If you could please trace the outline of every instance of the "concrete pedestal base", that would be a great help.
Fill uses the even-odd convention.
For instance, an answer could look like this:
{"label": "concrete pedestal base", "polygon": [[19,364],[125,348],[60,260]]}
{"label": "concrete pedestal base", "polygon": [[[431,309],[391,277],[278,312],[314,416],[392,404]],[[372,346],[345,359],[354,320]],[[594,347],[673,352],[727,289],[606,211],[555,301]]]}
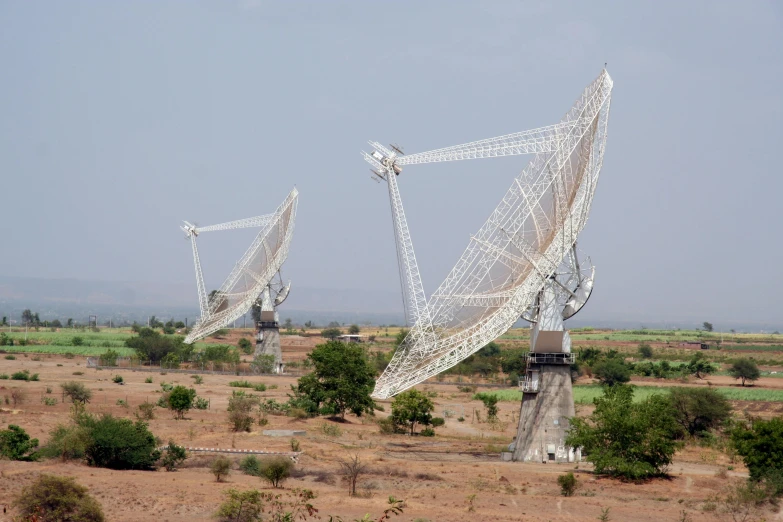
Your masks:
{"label": "concrete pedestal base", "polygon": [[283,373],[284,369],[284,364],[282,358],[279,329],[276,327],[270,327],[268,328],[262,327],[257,330],[256,343],[256,347],[254,357],[261,355],[270,355],[274,356],[274,373]]}
{"label": "concrete pedestal base", "polygon": [[534,364],[530,369],[538,371],[538,391],[534,393],[523,393],[518,429],[512,457],[513,461],[546,462],[572,462],[580,460],[580,455],[564,444],[569,424],[569,419],[575,415],[570,369],[569,364]]}

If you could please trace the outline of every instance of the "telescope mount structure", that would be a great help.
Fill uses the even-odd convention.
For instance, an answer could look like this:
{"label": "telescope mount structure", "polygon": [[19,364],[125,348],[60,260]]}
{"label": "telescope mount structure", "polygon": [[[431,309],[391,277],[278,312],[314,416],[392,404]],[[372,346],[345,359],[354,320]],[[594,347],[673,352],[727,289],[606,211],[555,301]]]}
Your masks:
{"label": "telescope mount structure", "polygon": [[[594,270],[588,259],[581,259],[576,248],[577,238],[586,224],[603,160],[613,83],[605,68],[584,91],[559,123],[541,128],[405,156],[399,147],[369,141],[373,152],[361,154],[372,167],[374,179],[387,183],[406,317],[410,332],[375,385],[373,396],[384,400],[452,367],[505,333],[521,318],[531,322],[531,349],[528,355],[526,376],[521,383],[523,396],[517,442],[510,456],[513,460],[564,461],[578,457],[564,445],[569,418],[575,415],[570,377],[571,343],[562,323],[582,309],[593,289]],[[479,231],[471,236],[467,247],[448,277],[428,299],[425,294],[403,208],[397,179],[404,167],[429,163],[511,156],[533,154],[533,159],[514,180],[502,200]]]}
{"label": "telescope mount structure", "polygon": [[[276,308],[286,300],[290,290],[290,282],[284,283],[280,272],[282,264],[287,258],[293,233],[298,202],[298,192],[295,187],[280,205],[274,213],[205,227],[200,227],[186,221],[181,228],[191,243],[194,260],[201,316],[185,339],[186,343],[190,344],[209,335],[230,324],[247,313],[256,304],[260,309],[256,323],[256,358],[260,355],[274,355],[274,371],[282,373],[283,365],[279,336],[279,323]],[[231,230],[243,228],[259,228],[258,234],[219,289],[208,296],[206,292],[197,244],[197,237],[204,232]],[[259,372],[262,365],[254,364],[253,369]]]}

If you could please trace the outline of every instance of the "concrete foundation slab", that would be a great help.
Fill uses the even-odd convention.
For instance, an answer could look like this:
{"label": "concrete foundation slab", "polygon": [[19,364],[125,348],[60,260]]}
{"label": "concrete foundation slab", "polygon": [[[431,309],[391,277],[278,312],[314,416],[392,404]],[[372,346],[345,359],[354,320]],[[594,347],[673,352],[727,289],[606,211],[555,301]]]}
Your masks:
{"label": "concrete foundation slab", "polygon": [[280,437],[303,436],[307,435],[305,430],[265,430],[261,433],[266,436]]}

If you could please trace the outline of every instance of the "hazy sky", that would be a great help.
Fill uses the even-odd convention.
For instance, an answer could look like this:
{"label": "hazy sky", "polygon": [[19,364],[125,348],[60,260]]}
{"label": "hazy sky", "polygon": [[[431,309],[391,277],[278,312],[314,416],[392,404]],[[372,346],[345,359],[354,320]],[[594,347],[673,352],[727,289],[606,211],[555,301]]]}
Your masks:
{"label": "hazy sky", "polygon": [[[292,249],[283,273],[299,286],[400,291],[386,188],[373,182],[359,152],[369,139],[401,144],[411,153],[556,123],[606,63],[615,83],[605,162],[589,222],[579,244],[597,267],[596,291],[580,318],[657,320],[774,321],[781,319],[783,245],[780,241],[783,131],[783,4],[777,1],[535,2],[243,2],[0,2],[0,272],[5,275],[135,281],[192,282],[191,252],[178,227],[183,218],[204,225],[271,212],[295,184],[300,189],[300,206]],[[407,168],[398,179],[427,292],[435,290],[528,159],[517,157]],[[200,243],[209,287],[217,287],[249,243],[248,233],[202,236]]]}

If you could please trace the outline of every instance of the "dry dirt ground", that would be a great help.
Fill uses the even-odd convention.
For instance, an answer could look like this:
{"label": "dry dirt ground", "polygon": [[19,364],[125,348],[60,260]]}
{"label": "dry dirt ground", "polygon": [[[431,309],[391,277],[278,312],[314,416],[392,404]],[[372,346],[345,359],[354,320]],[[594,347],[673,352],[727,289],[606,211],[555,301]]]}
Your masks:
{"label": "dry dirt ground", "polygon": [[[350,521],[370,512],[377,521],[390,494],[405,501],[404,514],[392,520],[470,521],[549,521],[596,520],[607,507],[611,521],[676,521],[687,515],[691,521],[721,520],[721,514],[709,510],[712,497],[719,496],[729,483],[747,475],[738,462],[725,478],[715,474],[729,464],[727,457],[711,449],[689,448],[679,454],[668,479],[632,484],[592,476],[589,466],[500,463],[497,451],[512,439],[519,405],[501,402],[500,426],[471,422],[473,409],[483,411],[483,406],[452,384],[428,384],[418,388],[438,393],[435,400],[438,416],[446,409],[465,415],[464,423],[450,417],[434,438],[382,435],[373,421],[350,416],[342,425],[321,418],[302,420],[270,415],[268,427],[255,426],[252,433],[231,433],[226,418],[227,401],[233,389],[227,384],[236,377],[204,374],[204,383],[194,386],[200,396],[210,399],[210,410],[190,410],[185,420],[175,420],[169,411],[158,409],[149,427],[163,441],[172,440],[186,446],[290,451],[290,439],[263,436],[262,429],[306,429],[307,435],[299,438],[303,454],[297,466],[301,476],[287,480],[284,489],[309,488],[318,495],[314,502],[321,516],[338,515]],[[210,520],[222,500],[222,492],[230,488],[270,490],[266,484],[235,469],[225,482],[217,483],[207,468],[212,455],[192,456],[179,471],[115,471],[56,461],[24,462],[0,461],[0,504],[8,504],[41,473],[71,476],[89,489],[102,505],[108,520],[155,521],[162,522]],[[188,375],[124,370],[125,386],[112,383],[114,373],[85,368],[85,359],[77,357],[18,355],[16,360],[0,359],[0,374],[26,369],[40,375],[40,382],[0,381],[0,399],[14,387],[26,391],[26,401],[19,406],[3,405],[0,425],[17,424],[44,442],[55,425],[68,422],[69,405],[61,402],[59,383],[70,380],[84,382],[95,393],[88,409],[129,418],[139,402],[158,400],[161,381],[190,385],[194,382]],[[357,453],[371,468],[359,481],[360,496],[351,498],[337,475],[337,460]],[[293,377],[262,377],[248,380],[279,386],[259,395],[284,401]],[[556,480],[558,475],[574,469],[580,484],[575,497],[561,497]],[[326,436],[322,425],[339,425],[340,436]],[[40,400],[44,396],[55,397],[59,404],[46,407]],[[780,519],[780,515],[767,512],[767,520]],[[116,404],[118,398],[127,401],[129,409]],[[0,515],[0,521],[11,520],[11,512]],[[380,401],[387,412],[391,409],[388,401]],[[153,383],[143,382],[151,375]]]}

